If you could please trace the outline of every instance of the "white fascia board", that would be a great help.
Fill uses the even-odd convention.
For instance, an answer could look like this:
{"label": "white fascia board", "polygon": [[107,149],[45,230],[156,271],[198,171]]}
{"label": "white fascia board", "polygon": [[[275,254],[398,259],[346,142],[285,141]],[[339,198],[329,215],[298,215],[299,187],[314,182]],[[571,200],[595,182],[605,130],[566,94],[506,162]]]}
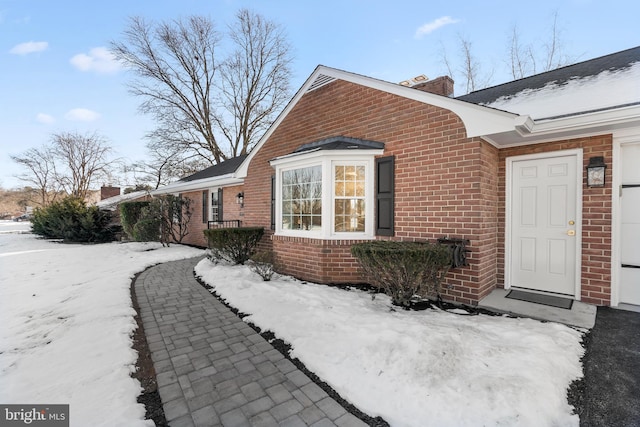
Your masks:
{"label": "white fascia board", "polygon": [[498,148],[512,147],[556,141],[558,140],[579,138],[610,133],[630,132],[634,133],[634,129],[640,128],[640,106],[629,106],[616,109],[588,113],[552,119],[543,119],[533,120],[526,116],[521,116],[515,123],[513,131],[497,133],[490,135],[483,135],[482,138]]}
{"label": "white fascia board", "polygon": [[251,152],[235,172],[238,177],[246,177],[248,166],[254,156],[265,142],[304,95],[319,75],[324,75],[375,89],[400,96],[409,99],[449,110],[456,114],[464,123],[467,133],[467,137],[473,137],[487,135],[509,131],[514,129],[515,123],[521,117],[516,114],[455,99],[422,91],[408,87],[320,65],[319,65],[296,93],[289,103],[258,142]]}
{"label": "white fascia board", "polygon": [[640,105],[626,107],[584,114],[562,118],[542,120],[536,121],[531,133],[536,134],[541,134],[551,132],[578,130],[601,127],[606,127],[612,130],[619,127],[622,128],[640,123]]}
{"label": "white fascia board", "polygon": [[152,195],[158,195],[184,192],[210,188],[213,187],[222,187],[243,184],[244,180],[235,176],[235,174],[228,174],[220,176],[191,181],[183,182],[178,181],[159,188],[151,192]]}

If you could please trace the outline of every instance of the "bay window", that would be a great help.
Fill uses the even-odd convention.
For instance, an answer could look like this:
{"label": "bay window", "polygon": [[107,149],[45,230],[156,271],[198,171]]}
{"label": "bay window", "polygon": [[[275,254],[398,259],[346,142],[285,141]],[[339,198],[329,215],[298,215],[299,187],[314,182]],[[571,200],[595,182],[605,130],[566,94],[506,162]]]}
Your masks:
{"label": "bay window", "polygon": [[318,150],[310,153],[295,154],[272,160],[271,164],[275,169],[275,221],[276,234],[329,239],[359,239],[374,238],[374,156],[383,150],[354,150],[347,152],[343,150]]}

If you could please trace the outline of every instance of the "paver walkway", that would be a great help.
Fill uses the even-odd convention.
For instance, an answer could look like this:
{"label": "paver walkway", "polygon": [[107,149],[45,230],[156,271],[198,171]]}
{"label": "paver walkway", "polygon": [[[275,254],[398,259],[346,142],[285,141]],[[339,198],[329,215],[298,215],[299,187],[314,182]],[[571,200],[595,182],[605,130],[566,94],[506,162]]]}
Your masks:
{"label": "paver walkway", "polygon": [[192,426],[366,426],[361,420],[349,413],[250,327],[235,315],[197,282],[193,276],[193,267],[200,260],[195,258],[157,265],[143,272],[136,280],[135,287],[143,323],[157,376],[158,387],[167,420],[172,427]]}

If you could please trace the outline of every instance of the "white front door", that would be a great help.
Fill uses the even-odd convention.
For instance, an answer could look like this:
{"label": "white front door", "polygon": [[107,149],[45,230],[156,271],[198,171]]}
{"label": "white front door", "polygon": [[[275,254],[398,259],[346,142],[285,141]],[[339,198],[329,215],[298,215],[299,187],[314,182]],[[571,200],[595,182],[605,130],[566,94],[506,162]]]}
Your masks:
{"label": "white front door", "polygon": [[581,153],[562,155],[548,153],[544,155],[525,156],[508,159],[507,164],[511,183],[506,205],[510,211],[507,221],[507,285],[536,290],[578,296],[578,262],[580,235],[579,189],[581,174]]}
{"label": "white front door", "polygon": [[621,259],[619,303],[640,305],[640,171],[638,167],[640,160],[640,144],[623,145],[621,150],[622,168],[621,211],[621,225],[620,246]]}

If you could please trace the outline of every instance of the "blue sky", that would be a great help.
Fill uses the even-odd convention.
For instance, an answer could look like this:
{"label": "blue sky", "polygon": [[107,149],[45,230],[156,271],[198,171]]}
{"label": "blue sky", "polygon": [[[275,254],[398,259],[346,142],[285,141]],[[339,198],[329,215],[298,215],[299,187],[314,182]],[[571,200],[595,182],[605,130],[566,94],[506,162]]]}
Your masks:
{"label": "blue sky", "polygon": [[494,1],[328,0],[322,2],[247,0],[115,0],[100,2],[61,0],[0,0],[0,185],[8,189],[22,184],[12,176],[21,172],[8,157],[48,142],[53,132],[97,132],[108,140],[120,157],[132,160],[144,159],[144,134],[153,128],[152,120],[136,112],[140,101],[129,94],[125,86],[129,76],[110,61],[105,50],[111,40],[119,40],[130,16],[139,16],[158,21],[198,14],[211,17],[222,31],[240,8],[248,8],[283,25],[294,51],[292,90],[297,90],[318,64],[325,65],[395,82],[423,74],[433,78],[447,73],[441,55],[443,47],[454,61],[458,56],[457,38],[461,35],[472,42],[472,53],[482,62],[481,74],[493,73],[492,84],[510,81],[505,62],[510,29],[517,24],[522,43],[538,46],[547,41],[555,12],[564,52],[577,62],[640,45],[640,34],[637,23],[640,7],[636,0],[619,1],[573,0],[540,0],[536,2]]}

